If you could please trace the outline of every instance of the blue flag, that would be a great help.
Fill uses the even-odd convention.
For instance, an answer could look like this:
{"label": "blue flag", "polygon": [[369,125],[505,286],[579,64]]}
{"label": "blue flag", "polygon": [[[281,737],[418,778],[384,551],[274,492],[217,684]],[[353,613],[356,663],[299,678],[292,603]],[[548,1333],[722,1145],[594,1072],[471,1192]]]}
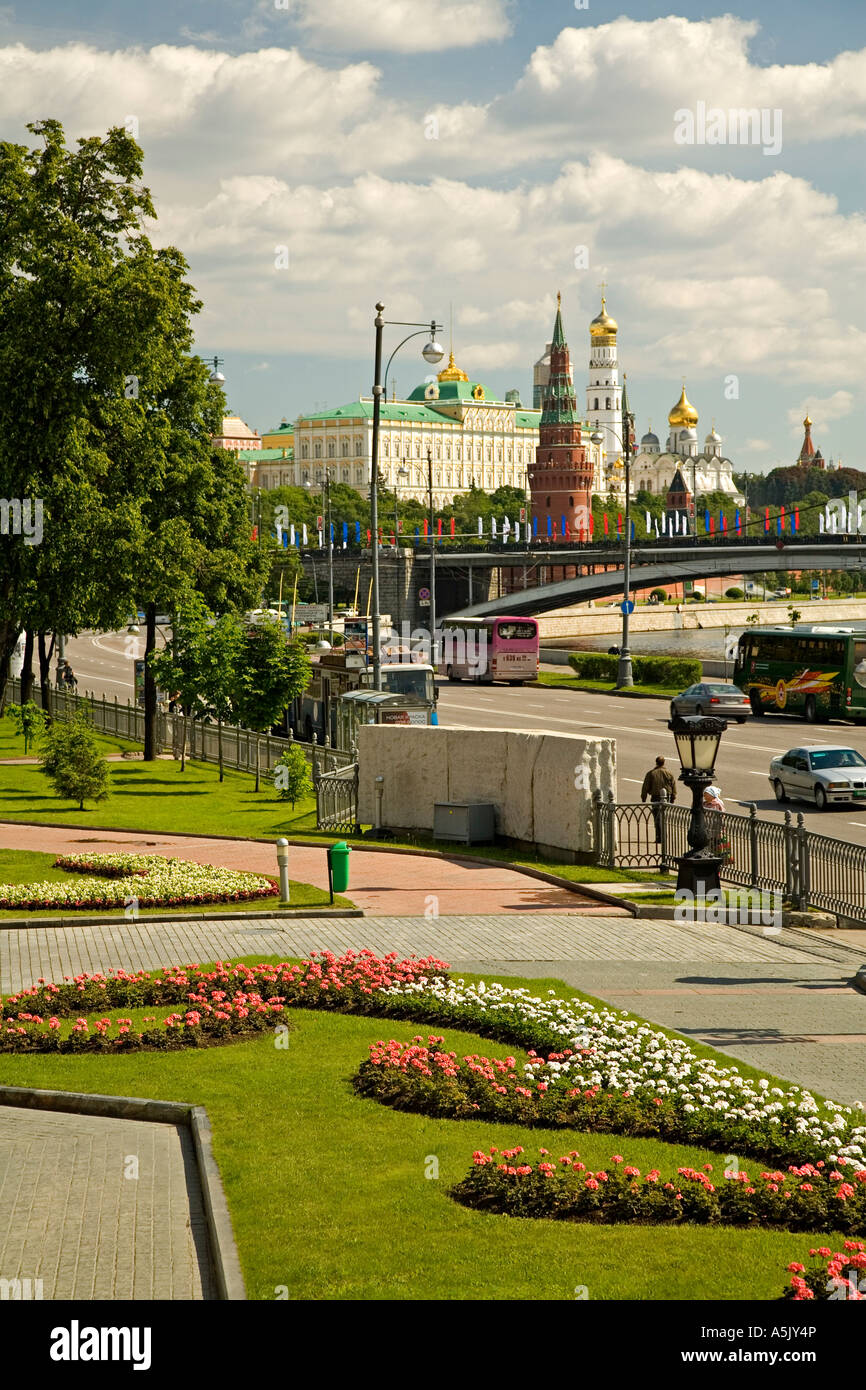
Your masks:
{"label": "blue flag", "polygon": [[549,514],[547,520],[547,535],[550,539],[552,535],[552,520]]}
{"label": "blue flag", "polygon": [[342,533],[343,547],[345,548],[348,542],[348,523],[343,521],[342,528]]}
{"label": "blue flag", "polygon": [[735,527],[737,532],[739,533],[740,527],[740,515],[738,507],[735,513]]}
{"label": "blue flag", "polygon": [[635,538],[635,525],[634,521],[631,521],[631,541],[634,542]]}
{"label": "blue flag", "polygon": [[420,528],[416,525],[414,529],[414,542],[417,547],[419,540],[420,532]]}
{"label": "blue flag", "polygon": [[360,545],[361,539],[361,528],[360,521],[356,521],[355,526],[355,538],[356,544]]}
{"label": "blue flag", "polygon": [[709,510],[705,508],[705,514],[704,518],[705,524],[705,533],[709,534],[710,526],[710,517]]}
{"label": "blue flag", "polygon": [[538,520],[537,516],[533,516],[532,521],[532,531],[533,537],[537,537],[538,527]]}
{"label": "blue flag", "polygon": [[782,532],[782,526],[781,515],[776,517],[777,529],[777,535],[781,536]]}

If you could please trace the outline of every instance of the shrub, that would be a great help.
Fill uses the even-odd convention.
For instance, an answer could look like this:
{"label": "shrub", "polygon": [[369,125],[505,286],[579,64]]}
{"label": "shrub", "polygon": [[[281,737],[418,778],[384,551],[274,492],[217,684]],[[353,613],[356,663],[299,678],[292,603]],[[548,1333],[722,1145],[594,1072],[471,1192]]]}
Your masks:
{"label": "shrub", "polygon": [[578,675],[589,680],[615,680],[618,666],[618,657],[607,653],[585,652],[578,652],[569,654],[569,663]]}
{"label": "shrub", "polygon": [[692,658],[681,658],[665,656],[635,656],[632,660],[634,678],[637,683],[683,688],[700,681],[702,677],[702,668],[699,660]]}
{"label": "shrub", "polygon": [[650,598],[655,597],[657,598],[659,602],[665,602],[667,599],[667,592],[662,588],[654,588],[649,595]]}
{"label": "shrub", "polygon": [[741,600],[745,598],[744,590],[735,586],[725,590],[725,597],[734,600]]}
{"label": "shrub", "polygon": [[829,1246],[810,1249],[809,1254],[814,1262],[810,1268],[798,1262],[791,1262],[786,1269],[793,1276],[783,1292],[783,1298],[795,1301],[820,1300],[863,1300],[866,1296],[866,1250],[862,1241],[845,1240],[843,1252],[832,1252]]}
{"label": "shrub", "polygon": [[83,811],[85,800],[102,801],[110,795],[110,769],[107,761],[99,752],[90,720],[82,710],[78,710],[74,715],[63,721],[55,721],[45,735],[42,744],[41,768],[59,797],[78,801],[79,809]]}
{"label": "shrub", "polygon": [[46,717],[42,710],[31,700],[20,706],[12,705],[7,708],[6,713],[13,723],[19,736],[23,735],[25,756],[28,752],[30,747],[44,730],[46,723]]}
{"label": "shrub", "polygon": [[306,756],[303,750],[295,745],[284,751],[275,765],[273,772],[274,785],[280,799],[290,801],[293,809],[297,801],[308,795],[312,788],[312,782]]}

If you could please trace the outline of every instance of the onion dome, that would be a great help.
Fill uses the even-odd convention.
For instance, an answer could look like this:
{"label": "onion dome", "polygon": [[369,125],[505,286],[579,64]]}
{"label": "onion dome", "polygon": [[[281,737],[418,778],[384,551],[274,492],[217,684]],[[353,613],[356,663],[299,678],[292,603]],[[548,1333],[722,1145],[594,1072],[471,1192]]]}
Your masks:
{"label": "onion dome", "polygon": [[599,342],[603,345],[611,345],[615,340],[618,329],[617,321],[606,312],[606,300],[602,296],[601,309],[598,315],[590,323],[590,334],[592,339]]}
{"label": "onion dome", "polygon": [[641,438],[641,446],[654,447],[660,447],[660,442],[658,436],[651,431],[650,431]]}
{"label": "onion dome", "polygon": [[438,381],[469,381],[467,374],[457,367],[455,363],[453,351],[449,353],[449,361],[447,367],[438,373]]}
{"label": "onion dome", "polygon": [[671,428],[679,428],[692,429],[696,428],[699,416],[697,411],[687,398],[684,384],[680,398],[669,414],[668,419]]}

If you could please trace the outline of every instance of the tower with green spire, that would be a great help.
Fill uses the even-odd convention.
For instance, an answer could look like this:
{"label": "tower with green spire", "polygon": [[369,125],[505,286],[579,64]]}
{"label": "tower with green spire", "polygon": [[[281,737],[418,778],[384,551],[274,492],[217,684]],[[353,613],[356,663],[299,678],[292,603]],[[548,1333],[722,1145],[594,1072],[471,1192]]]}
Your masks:
{"label": "tower with green spire", "polygon": [[592,470],[581,435],[581,427],[571,375],[569,350],[564,331],[561,308],[561,295],[557,293],[557,307],[550,360],[550,377],[544,393],[535,466],[531,480],[532,509],[540,540],[549,535],[557,542],[587,540],[591,500]]}

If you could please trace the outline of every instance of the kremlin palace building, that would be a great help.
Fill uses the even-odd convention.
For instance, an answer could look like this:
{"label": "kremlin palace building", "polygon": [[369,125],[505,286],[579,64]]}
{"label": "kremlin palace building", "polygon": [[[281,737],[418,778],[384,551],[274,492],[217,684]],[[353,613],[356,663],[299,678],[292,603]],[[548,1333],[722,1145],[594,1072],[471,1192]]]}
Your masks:
{"label": "kremlin palace building", "polygon": [[[452,351],[447,367],[415,388],[406,400],[384,400],[381,406],[379,466],[383,484],[405,498],[428,500],[428,451],[432,465],[434,504],[439,508],[474,486],[488,493],[508,485],[530,494],[540,537],[548,532],[548,515],[559,538],[565,516],[571,536],[576,539],[591,496],[624,496],[625,484],[621,435],[624,383],[620,378],[617,350],[618,323],[607,312],[605,299],[590,326],[590,357],[585,409],[578,410],[559,296],[553,337],[533,369],[533,409],[524,408],[516,390],[509,390],[502,401],[456,365]],[[372,397],[361,397],[345,405],[299,418],[259,437],[235,417],[227,417],[218,444],[236,450],[253,489],[289,485],[321,488],[327,468],[333,481],[347,484],[365,494],[369,491],[372,462]],[[697,428],[699,414],[688,400],[684,390],[668,416],[669,432],[664,451],[657,436],[649,431],[632,450],[631,490],[666,494],[678,470],[691,493],[724,492],[733,503],[742,502],[732,478],[733,464],[721,451],[721,439],[714,427],[700,446]]]}

